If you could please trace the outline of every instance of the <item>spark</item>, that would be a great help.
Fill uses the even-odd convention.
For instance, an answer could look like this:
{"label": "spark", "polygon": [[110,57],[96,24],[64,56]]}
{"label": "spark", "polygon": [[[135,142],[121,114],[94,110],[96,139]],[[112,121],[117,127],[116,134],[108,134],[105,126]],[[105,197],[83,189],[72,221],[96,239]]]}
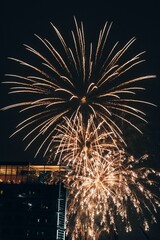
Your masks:
{"label": "spark", "polygon": [[91,115],[87,122],[83,119],[83,115],[81,114],[74,119],[65,118],[63,124],[57,126],[56,130],[57,134],[53,137],[54,148],[49,160],[54,162],[58,158],[58,165],[63,165],[68,166],[70,170],[68,174],[61,176],[61,180],[69,191],[67,213],[68,211],[68,233],[71,239],[93,239],[98,240],[101,233],[104,232],[108,233],[112,230],[119,232],[118,226],[122,224],[126,232],[132,231],[135,224],[133,220],[137,214],[138,223],[143,225],[144,229],[147,231],[151,222],[156,223],[157,208],[160,207],[160,197],[156,194],[159,192],[158,181],[156,183],[156,178],[160,177],[160,173],[149,167],[145,167],[148,157],[147,153],[138,159],[128,153],[126,147],[125,150],[121,141],[114,136],[113,132],[106,131],[104,122],[97,122],[95,116]]}
{"label": "spark", "polygon": [[[24,75],[14,74],[6,74],[11,80],[4,82],[10,85],[10,94],[23,97],[23,99],[3,108],[3,110],[19,108],[19,112],[24,114],[24,119],[18,125],[12,136],[22,131],[26,132],[23,139],[28,141],[26,149],[36,141],[40,142],[35,156],[43,151],[45,156],[49,154],[49,161],[61,166],[67,166],[70,170],[67,174],[63,174],[60,179],[69,190],[68,203],[68,232],[72,240],[80,239],[97,240],[102,232],[118,231],[119,221],[123,224],[127,233],[133,228],[130,215],[136,216],[143,223],[144,229],[148,231],[150,222],[156,222],[157,207],[160,207],[160,200],[156,193],[158,186],[155,179],[160,173],[142,164],[147,158],[147,154],[138,159],[128,154],[122,124],[126,123],[142,134],[141,130],[135,123],[135,119],[147,123],[146,115],[139,106],[143,104],[154,105],[138,96],[139,92],[146,89],[139,85],[144,81],[155,78],[155,75],[142,75],[131,77],[136,66],[144,62],[142,58],[143,52],[134,55],[128,51],[136,41],[135,36],[122,46],[117,42],[108,50],[109,35],[112,24],[106,23],[99,33],[97,41],[93,42],[87,42],[83,23],[78,23],[74,17],[75,29],[71,31],[71,44],[67,42],[58,29],[51,23],[56,38],[53,44],[48,40],[35,35],[44,48],[44,52],[24,44],[27,51],[38,60],[37,64],[11,57],[10,59],[27,68],[29,73]],[[50,181],[57,182],[52,176]]]}
{"label": "spark", "polygon": [[119,231],[118,226],[123,226],[126,232],[132,231],[135,224],[133,220],[137,214],[137,221],[139,224],[143,224],[144,229],[148,232],[150,223],[156,223],[157,208],[160,207],[160,197],[155,194],[159,191],[158,184],[155,180],[156,177],[160,177],[160,173],[151,168],[145,166],[143,162],[147,158],[144,156],[138,159],[126,153],[125,149],[117,149],[112,150],[108,153],[99,161],[95,161],[86,169],[85,174],[82,172],[77,174],[77,171],[71,171],[63,180],[65,185],[69,188],[68,205],[68,232],[72,239],[99,239],[100,234],[103,232],[110,233],[112,228],[117,234]]}
{"label": "spark", "polygon": [[72,121],[68,118],[64,118],[64,123],[56,127],[56,134],[53,138],[52,142],[56,149],[56,150],[52,146],[54,157],[54,161],[51,155],[50,157],[54,163],[57,158],[58,160],[58,165],[65,165],[78,172],[83,170],[85,173],[85,169],[89,168],[91,163],[99,159],[103,159],[103,156],[113,148],[116,148],[116,136],[111,132],[107,132],[104,126],[104,122],[96,123],[95,117],[91,115],[86,124],[84,120],[82,114],[80,114]]}
{"label": "spark", "polygon": [[20,113],[23,113],[25,119],[17,125],[17,128],[13,134],[14,135],[25,129],[27,133],[23,139],[29,141],[27,148],[36,141],[40,142],[36,155],[41,151],[48,148],[52,141],[52,135],[57,124],[61,124],[66,116],[70,119],[75,118],[80,113],[89,119],[92,114],[101,122],[104,121],[108,132],[112,132],[125,142],[121,127],[121,122],[128,124],[140,132],[142,131],[132,122],[131,117],[146,122],[145,113],[139,109],[138,104],[146,104],[155,105],[145,101],[141,100],[135,97],[137,92],[145,89],[139,86],[139,82],[154,78],[154,75],[140,76],[133,78],[126,75],[135,67],[144,61],[141,56],[144,52],[129,57],[129,49],[136,40],[134,37],[121,47],[117,43],[113,45],[112,50],[108,49],[109,34],[112,24],[106,23],[99,33],[97,43],[88,42],[86,38],[83,23],[78,24],[74,17],[75,25],[75,29],[71,31],[72,40],[69,45],[58,29],[52,23],[51,26],[56,36],[54,44],[47,40],[35,35],[46,51],[46,53],[41,52],[28,45],[24,45],[26,49],[33,57],[37,57],[37,64],[11,57],[10,59],[27,68],[29,73],[25,75],[11,74],[5,74],[13,80],[5,81],[5,83],[10,85],[10,90],[9,94],[15,94],[18,100],[18,95],[23,95],[23,99],[19,102],[10,105],[3,108],[3,110],[15,108],[20,108]]}

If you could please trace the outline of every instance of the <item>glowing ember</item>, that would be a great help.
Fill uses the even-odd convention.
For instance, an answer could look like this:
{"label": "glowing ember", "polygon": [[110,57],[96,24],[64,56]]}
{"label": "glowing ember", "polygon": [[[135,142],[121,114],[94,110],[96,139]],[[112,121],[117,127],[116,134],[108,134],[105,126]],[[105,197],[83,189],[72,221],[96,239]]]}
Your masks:
{"label": "glowing ember", "polygon": [[[160,174],[147,166],[142,162],[147,159],[146,155],[139,159],[128,155],[121,126],[125,122],[140,132],[142,131],[135,125],[135,119],[146,122],[144,112],[139,109],[138,104],[152,104],[135,97],[138,91],[145,89],[139,86],[139,82],[156,77],[153,75],[129,77],[134,67],[143,62],[141,56],[143,52],[136,55],[127,57],[126,53],[135,41],[134,37],[120,48],[117,47],[118,43],[114,44],[111,50],[107,49],[107,43],[111,25],[106,23],[100,32],[96,44],[87,43],[82,22],[79,26],[75,18],[75,30],[71,32],[73,41],[70,47],[57,28],[52,24],[53,29],[60,44],[59,50],[48,41],[37,36],[47,53],[47,57],[32,47],[25,45],[26,49],[40,61],[40,66],[13,58],[11,59],[28,68],[31,72],[27,75],[6,74],[14,80],[5,82],[11,85],[11,94],[23,95],[23,100],[3,108],[3,110],[20,107],[20,111],[28,114],[22,122],[18,124],[17,128],[13,135],[25,129],[26,133],[23,140],[29,139],[26,149],[34,142],[39,141],[38,149],[36,155],[42,150],[45,156],[49,152],[49,161],[57,162],[58,165],[69,166],[70,172],[66,175],[62,175],[61,180],[69,190],[68,203],[68,233],[72,240],[79,239],[95,240],[104,232],[108,233],[112,230],[119,232],[117,227],[120,221],[127,233],[132,230],[132,216],[138,216],[137,221],[143,223],[144,229],[148,231],[150,222],[156,222],[156,210],[160,205],[160,199],[156,196],[157,186],[155,180]],[[51,181],[56,182],[52,177]]]}
{"label": "glowing ember", "polygon": [[153,193],[153,189],[157,191],[158,190],[157,183],[153,180],[155,176],[160,177],[160,173],[157,172],[150,168],[147,168],[143,162],[146,156],[136,160],[133,156],[129,156],[123,149],[111,150],[101,161],[94,161],[82,174],[73,170],[64,180],[64,184],[70,189],[69,193],[68,214],[68,228],[71,239],[98,239],[99,235],[105,231],[109,233],[113,228],[115,232],[118,232],[118,227],[121,223],[125,229],[126,232],[132,231],[133,218],[137,215],[137,224],[143,224],[145,231],[149,230],[149,224],[156,222],[157,207],[160,207],[160,198]]}
{"label": "glowing ember", "polygon": [[139,82],[147,80],[155,77],[154,75],[131,77],[125,75],[127,72],[132,73],[133,68],[144,61],[140,58],[143,53],[127,57],[127,52],[129,56],[129,49],[135,41],[134,37],[122,47],[118,47],[118,41],[110,51],[107,43],[111,26],[111,24],[106,23],[99,34],[97,44],[88,43],[85,38],[84,28],[82,22],[80,27],[75,19],[75,30],[71,31],[73,41],[70,47],[56,27],[52,24],[53,29],[60,43],[60,47],[59,51],[47,39],[43,39],[38,36],[37,37],[44,48],[48,53],[48,57],[44,55],[37,50],[27,45],[24,45],[28,51],[37,58],[37,66],[27,62],[13,58],[11,59],[28,68],[30,71],[29,75],[6,74],[13,79],[4,83],[11,85],[11,94],[22,95],[24,100],[3,108],[7,109],[20,107],[20,112],[27,112],[27,118],[18,125],[14,134],[22,130],[26,129],[26,135],[24,139],[28,139],[27,149],[36,139],[40,143],[37,152],[44,149],[45,153],[49,150],[50,141],[52,141],[55,126],[62,123],[63,117],[67,117],[71,119],[75,117],[80,113],[88,120],[92,114],[101,121],[100,122],[104,121],[108,132],[112,132],[124,141],[120,127],[122,122],[125,122],[141,132],[139,128],[135,126],[131,119],[135,118],[147,122],[144,118],[144,112],[137,108],[139,104],[152,104],[135,97],[137,92],[145,89],[139,86]]}

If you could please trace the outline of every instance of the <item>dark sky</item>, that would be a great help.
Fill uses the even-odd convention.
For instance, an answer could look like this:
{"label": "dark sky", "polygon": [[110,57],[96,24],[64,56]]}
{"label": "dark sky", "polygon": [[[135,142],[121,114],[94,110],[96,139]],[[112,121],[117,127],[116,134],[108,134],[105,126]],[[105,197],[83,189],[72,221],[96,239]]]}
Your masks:
{"label": "dark sky", "polygon": [[[156,74],[158,78],[148,85],[147,94],[147,98],[156,104],[160,106],[160,54],[160,1],[113,1],[103,1],[99,0],[95,1],[59,1],[49,0],[44,1],[40,0],[35,1],[31,0],[26,1],[14,0],[1,0],[1,19],[0,50],[2,61],[1,66],[1,81],[5,80],[4,74],[10,72],[14,72],[13,66],[6,57],[11,56],[23,59],[24,50],[22,44],[26,43],[34,47],[36,43],[34,33],[47,38],[51,39],[52,32],[50,22],[56,25],[61,32],[68,36],[74,25],[73,16],[76,16],[77,20],[82,20],[90,38],[95,37],[94,31],[97,34],[98,29],[103,27],[105,21],[113,22],[111,33],[114,40],[118,40],[124,44],[131,38],[135,36],[137,40],[136,42],[137,50],[141,51],[146,50],[145,59],[146,59],[145,68],[145,74]],[[32,149],[24,152],[25,145],[21,140],[19,136],[9,139],[9,135],[13,132],[18,121],[18,111],[13,110],[5,112],[0,112],[1,116],[0,143],[0,151],[1,161],[32,161],[33,157]],[[156,152],[155,165],[159,166],[160,128],[160,113],[159,108],[155,109],[149,110],[150,126],[150,130],[153,141],[152,142]],[[7,87],[2,84],[0,88],[1,99],[0,108],[10,103],[7,94]],[[160,223],[153,227],[148,235],[149,239],[160,240]],[[140,240],[147,239],[137,229],[138,235],[131,235],[129,239]],[[127,237],[123,236],[123,240],[128,239]],[[38,160],[42,160],[40,156]]]}

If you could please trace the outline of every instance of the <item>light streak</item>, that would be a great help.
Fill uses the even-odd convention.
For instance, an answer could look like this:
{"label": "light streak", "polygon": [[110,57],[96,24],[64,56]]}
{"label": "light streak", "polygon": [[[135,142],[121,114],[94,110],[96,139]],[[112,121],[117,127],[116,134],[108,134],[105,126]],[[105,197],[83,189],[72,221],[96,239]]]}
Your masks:
{"label": "light streak", "polygon": [[[111,151],[103,157],[103,160],[99,161],[95,161],[83,172],[78,174],[74,171],[71,171],[64,180],[64,184],[69,188],[68,207],[68,228],[70,239],[99,239],[100,234],[105,231],[109,234],[113,230],[118,233],[120,225],[126,232],[134,231],[139,225],[143,225],[144,230],[148,232],[150,223],[156,223],[157,210],[160,205],[160,196],[156,195],[159,191],[158,182],[154,181],[160,177],[160,173],[151,168],[147,167],[143,162],[149,157],[145,155],[139,159],[137,159],[132,156],[127,154],[125,150],[117,148]],[[135,218],[137,219],[135,224]]]}
{"label": "light streak", "polygon": [[[71,31],[72,41],[68,43],[57,28],[51,23],[55,35],[54,44],[47,40],[35,35],[46,52],[40,51],[28,45],[24,45],[26,49],[36,60],[37,57],[37,64],[33,61],[29,62],[11,57],[10,59],[27,68],[27,73],[23,75],[15,74],[6,74],[12,79],[4,82],[10,85],[10,90],[9,94],[15,94],[17,97],[17,102],[3,108],[3,110],[15,108],[19,108],[21,115],[23,112],[25,118],[21,123],[17,125],[16,134],[25,129],[26,133],[24,138],[28,143],[28,147],[37,140],[40,143],[36,155],[41,151],[47,153],[46,149],[50,150],[48,146],[50,146],[56,125],[62,123],[64,117],[71,119],[81,114],[88,120],[92,114],[100,121],[105,121],[107,132],[112,132],[125,142],[125,138],[122,133],[121,122],[128,124],[140,132],[142,131],[134,124],[133,118],[146,122],[145,113],[139,109],[139,105],[144,104],[154,105],[144,100],[138,99],[137,92],[144,90],[144,88],[139,86],[141,82],[156,77],[153,75],[130,77],[135,67],[144,61],[141,57],[143,52],[135,55],[131,54],[129,50],[135,41],[134,37],[121,47],[119,46],[118,42],[110,49],[108,49],[109,35],[112,24],[106,23],[99,33],[98,40],[90,43],[87,41],[83,24],[78,24],[75,18],[75,29]],[[18,103],[18,96],[23,95],[23,99]]]}
{"label": "light streak", "polygon": [[[83,23],[78,24],[75,18],[75,30],[71,31],[72,43],[68,44],[57,28],[51,24],[58,40],[54,45],[46,39],[36,36],[46,51],[46,55],[28,45],[24,45],[27,51],[38,60],[37,64],[14,58],[10,59],[25,67],[30,72],[26,75],[12,74],[7,74],[12,80],[4,82],[10,85],[10,93],[18,96],[22,95],[23,99],[3,108],[3,110],[18,108],[25,118],[18,125],[12,136],[22,131],[27,132],[22,140],[29,140],[26,149],[32,145],[35,141],[39,142],[36,156],[42,150],[45,156],[50,153],[49,161],[57,162],[58,167],[67,166],[70,170],[66,175],[62,173],[61,180],[69,190],[68,203],[68,230],[72,240],[77,239],[97,240],[102,232],[118,231],[117,226],[121,221],[127,233],[133,229],[129,212],[138,217],[145,230],[149,230],[149,221],[156,222],[156,211],[160,204],[159,197],[155,194],[158,188],[155,178],[160,176],[159,172],[142,165],[147,156],[138,159],[129,155],[125,146],[125,139],[121,123],[126,123],[141,133],[141,129],[135,125],[135,119],[146,123],[146,114],[138,107],[142,104],[155,105],[142,99],[136,94],[146,89],[140,86],[141,82],[154,78],[156,75],[142,75],[131,78],[134,68],[144,61],[141,57],[143,52],[133,55],[128,52],[135,41],[134,37],[121,47],[117,41],[112,48],[108,50],[109,33],[112,25],[107,22],[100,31],[97,42],[88,42],[86,38]],[[55,182],[58,178],[51,177],[50,181]]]}

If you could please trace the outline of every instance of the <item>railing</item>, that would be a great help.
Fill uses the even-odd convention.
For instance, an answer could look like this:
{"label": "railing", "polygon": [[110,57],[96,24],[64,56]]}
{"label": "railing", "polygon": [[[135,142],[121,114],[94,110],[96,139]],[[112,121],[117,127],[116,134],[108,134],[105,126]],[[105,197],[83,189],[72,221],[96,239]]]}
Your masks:
{"label": "railing", "polygon": [[59,192],[58,203],[57,220],[57,234],[56,239],[59,240],[65,240],[66,221],[66,196],[67,198],[66,194],[67,192],[62,189],[61,184],[59,184]]}

